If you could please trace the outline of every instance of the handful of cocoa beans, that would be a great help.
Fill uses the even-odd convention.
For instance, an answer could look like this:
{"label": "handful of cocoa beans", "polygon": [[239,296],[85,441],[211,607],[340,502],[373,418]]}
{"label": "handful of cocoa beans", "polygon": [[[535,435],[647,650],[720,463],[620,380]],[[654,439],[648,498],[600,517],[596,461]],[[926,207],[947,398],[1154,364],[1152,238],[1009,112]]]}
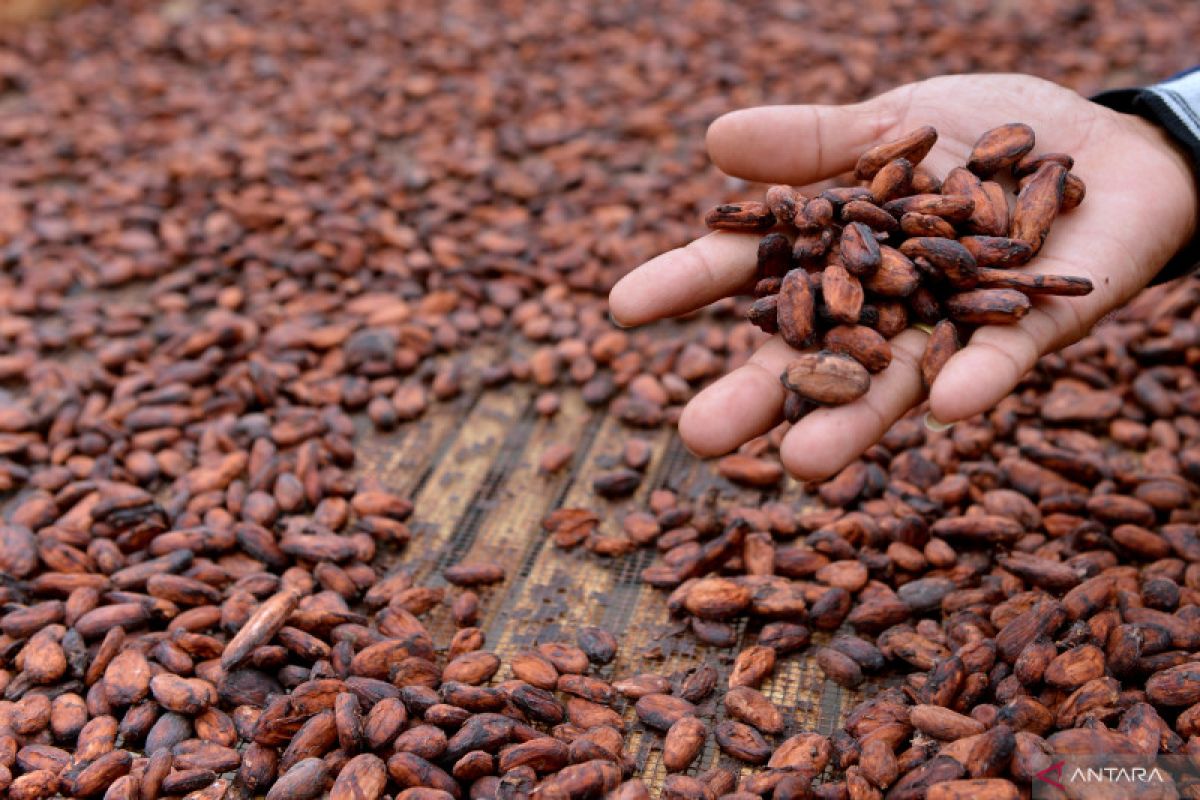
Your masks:
{"label": "handful of cocoa beans", "polygon": [[[888,340],[914,323],[932,327],[920,367],[927,388],[957,349],[967,326],[1014,323],[1029,313],[1032,295],[1084,296],[1094,288],[1087,278],[1027,273],[1019,270],[1037,254],[1058,214],[1076,208],[1085,196],[1084,182],[1071,172],[1073,157],[1062,153],[1034,154],[1035,132],[1026,124],[1012,123],[989,130],[977,140],[965,166],[952,169],[942,182],[916,167],[936,143],[938,132],[928,125],[862,153],[854,170],[858,185],[827,189],[811,199],[786,184],[769,187],[764,200],[719,205],[708,212],[705,223],[714,230],[766,233],[758,248],[756,297],[746,316],[752,323],[804,353],[789,364],[780,379],[789,392],[784,415],[793,422],[814,405],[841,405],[859,398],[870,389],[870,375],[884,370],[892,360]],[[1011,208],[1005,187],[995,179],[1008,170],[1019,189]]]}

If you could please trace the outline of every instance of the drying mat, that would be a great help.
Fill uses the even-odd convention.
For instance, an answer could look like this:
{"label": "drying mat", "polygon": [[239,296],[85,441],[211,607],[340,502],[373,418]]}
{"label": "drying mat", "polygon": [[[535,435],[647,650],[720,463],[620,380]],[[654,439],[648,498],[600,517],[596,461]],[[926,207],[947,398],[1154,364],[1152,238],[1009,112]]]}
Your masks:
{"label": "drying mat", "polygon": [[[357,472],[374,477],[414,501],[413,539],[403,552],[383,555],[383,568],[400,567],[413,573],[418,585],[442,586],[441,570],[458,562],[498,563],[508,571],[504,582],[481,591],[481,627],[488,634],[485,648],[499,654],[506,664],[494,681],[507,680],[509,656],[540,641],[573,640],[580,626],[597,625],[615,633],[621,646],[617,660],[596,674],[606,678],[629,676],[644,671],[670,675],[706,661],[718,669],[723,685],[734,655],[756,637],[741,624],[742,644],[730,649],[706,647],[671,623],[665,607],[667,592],[642,584],[639,574],[656,553],[649,547],[616,559],[599,557],[581,548],[569,552],[554,547],[539,523],[558,507],[587,507],[602,516],[600,532],[617,532],[625,512],[642,506],[652,490],[666,487],[691,498],[716,487],[722,504],[760,505],[772,499],[802,500],[801,486],[788,478],[773,492],[742,489],[717,476],[711,466],[688,454],[672,430],[634,430],[603,410],[588,407],[573,388],[562,391],[560,412],[546,419],[532,408],[539,389],[524,384],[465,395],[430,407],[424,416],[392,433],[379,434],[363,419],[357,439]],[[799,731],[833,732],[849,709],[865,695],[826,681],[811,655],[827,636],[818,632],[808,650],[780,660],[763,691],[785,711],[789,727],[780,739]],[[634,497],[612,503],[596,496],[591,487],[594,474],[616,464],[629,437],[646,439],[654,451],[644,479]],[[627,748],[655,796],[665,774],[661,764],[661,734],[644,732],[629,706]],[[538,473],[538,457],[551,443],[572,442],[577,449],[572,463],[555,476]],[[692,775],[719,764],[740,772],[742,763],[721,755],[710,736],[705,751],[688,772]],[[436,642],[447,643],[455,630],[447,608],[439,607],[424,618]],[[482,346],[461,358],[467,363],[484,364],[497,354]],[[868,694],[878,686],[861,686]]]}

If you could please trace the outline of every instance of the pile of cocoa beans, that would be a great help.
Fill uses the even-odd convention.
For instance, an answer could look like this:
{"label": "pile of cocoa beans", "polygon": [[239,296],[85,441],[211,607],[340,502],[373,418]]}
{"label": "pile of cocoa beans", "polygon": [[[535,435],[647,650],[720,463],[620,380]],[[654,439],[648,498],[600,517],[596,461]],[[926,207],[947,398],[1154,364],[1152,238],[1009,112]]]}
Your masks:
{"label": "pile of cocoa beans", "polygon": [[[821,349],[795,357],[780,377],[787,393],[785,416],[794,423],[810,405],[840,405],[854,401],[870,390],[870,374],[885,370],[892,361],[888,339],[915,323],[933,327],[919,366],[927,387],[959,347],[960,326],[1016,323],[1031,309],[1030,295],[1084,296],[1094,288],[1087,278],[1027,273],[1014,268],[1027,264],[1040,250],[1057,215],[1080,205],[1086,192],[1082,180],[1070,172],[1074,159],[1063,153],[1035,154],[1035,131],[1022,123],[1011,123],[983,132],[964,166],[953,169],[941,181],[918,167],[937,141],[937,131],[928,125],[862,153],[853,172],[861,185],[827,189],[810,199],[785,184],[770,187],[764,200],[718,205],[704,219],[713,230],[747,233],[770,231],[758,245],[756,294],[759,298],[746,313],[752,323],[798,350]],[[1011,211],[1005,188],[993,178],[1008,172],[1021,183]]]}
{"label": "pile of cocoa beans", "polygon": [[[1033,374],[992,412],[939,433],[929,430],[916,413],[897,423],[877,445],[831,480],[810,487],[824,504],[799,510],[794,504],[728,505],[712,494],[693,499],[664,488],[650,494],[648,507],[624,515],[621,535],[634,546],[655,546],[661,558],[642,572],[644,581],[668,591],[668,611],[712,647],[733,647],[741,640],[738,622],[745,618],[758,642],[738,655],[735,671],[770,672],[774,659],[809,648],[829,682],[848,688],[902,675],[903,680],[851,709],[842,730],[816,744],[843,778],[813,788],[813,797],[1022,798],[1036,774],[1071,754],[1180,755],[1200,759],[1200,444],[1200,285],[1188,281],[1147,294],[1081,343],[1042,360]],[[561,510],[545,522],[562,547],[605,534],[594,525],[577,534],[587,509]],[[722,472],[736,479],[763,473],[765,437],[724,461]],[[794,773],[767,768],[745,786],[756,795],[784,785]]]}
{"label": "pile of cocoa beans", "polygon": [[[502,666],[498,656],[483,650],[483,631],[471,626],[477,601],[468,590],[453,603],[460,628],[447,645],[442,666],[431,636],[417,616],[442,601],[440,590],[411,587],[406,573],[397,572],[370,586],[363,599],[368,607],[385,607],[369,617],[315,604],[310,573],[293,567],[279,580],[262,572],[240,582],[244,588],[219,606],[198,604],[213,599],[206,583],[170,572],[179,565],[158,558],[113,574],[113,581],[131,591],[145,581],[165,612],[164,587],[189,608],[176,616],[165,635],[132,632],[145,621],[137,592],[125,591],[130,602],[89,611],[63,625],[64,603],[54,600],[4,615],[5,636],[27,638],[6,689],[56,684],[53,692],[29,691],[3,707],[0,778],[12,800],[34,800],[58,795],[120,799],[185,795],[193,800],[264,796],[270,800],[378,798],[391,786],[406,800],[449,800],[531,794],[554,798],[595,797],[615,789],[634,766],[623,749],[624,720],[612,707],[619,695],[608,682],[585,675],[591,666],[610,663],[618,651],[614,635],[597,628],[581,630],[577,643],[547,642],[512,657],[509,680],[486,687]],[[445,571],[448,582],[471,585],[499,579],[494,567],[461,565]],[[195,631],[211,618],[227,618],[234,633],[227,642]],[[620,791],[625,798],[649,797],[637,780]],[[671,689],[666,679],[646,701],[647,707]],[[51,742],[72,742],[73,753]],[[627,697],[643,697],[635,688],[626,688]],[[692,680],[689,698],[701,699]],[[88,640],[99,640],[92,658]],[[288,661],[312,662],[310,670]],[[255,606],[252,591],[264,596]]]}
{"label": "pile of cocoa beans", "polygon": [[[28,26],[0,26],[0,491],[0,794],[19,800],[59,796],[202,800],[405,797],[409,799],[644,796],[619,732],[662,729],[671,773],[660,792],[671,798],[747,797],[1000,796],[1041,760],[1042,741],[1072,735],[1113,748],[1148,747],[1150,730],[1170,753],[1194,746],[1190,642],[1195,606],[1196,285],[1155,300],[1042,366],[996,413],[935,436],[911,419],[837,479],[813,488],[826,507],[765,501],[744,509],[661,489],[617,530],[614,500],[675,478],[656,474],[638,430],[669,426],[699,386],[745,361],[765,338],[728,298],[687,324],[618,331],[605,319],[608,288],[634,265],[692,237],[695,213],[739,191],[708,165],[702,131],[719,112],[761,103],[854,101],[911,80],[967,69],[1028,70],[1085,91],[1158,79],[1193,64],[1200,23],[1198,4],[1046,0],[1030,15],[996,4],[870,0],[857,4],[720,3],[558,2],[421,4],[112,0]],[[430,582],[412,577],[432,561],[414,526],[424,510],[361,464],[365,430],[413,432],[431,406],[459,408],[511,381],[536,386],[529,414],[552,417],[570,392],[632,430],[620,459],[597,478],[597,509],[560,514],[554,539],[614,555],[656,542],[664,558],[646,577],[678,592],[669,605],[699,639],[730,649],[736,685],[711,688],[712,671],[601,680],[612,638],[591,630],[504,659],[485,651],[478,608],[511,565],[458,564]],[[769,661],[797,657],[812,640],[829,675],[845,684],[910,671],[907,681],[854,710],[834,737],[803,730],[752,692],[771,693]],[[779,428],[717,465],[721,474],[753,485],[777,485]],[[687,758],[709,740],[729,757],[712,770]],[[548,474],[573,464],[574,441],[543,455]],[[757,643],[735,656],[739,618],[752,617]],[[987,786],[956,781],[996,771]],[[448,615],[457,633],[434,639]]]}

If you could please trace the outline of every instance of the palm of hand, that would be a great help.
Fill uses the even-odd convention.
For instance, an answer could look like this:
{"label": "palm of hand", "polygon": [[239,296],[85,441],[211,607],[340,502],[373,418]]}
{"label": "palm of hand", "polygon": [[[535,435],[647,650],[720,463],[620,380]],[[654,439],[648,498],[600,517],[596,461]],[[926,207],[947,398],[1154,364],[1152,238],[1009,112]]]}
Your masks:
{"label": "palm of hand", "polygon": [[[939,141],[921,165],[939,177],[964,162],[980,133],[997,125],[1020,120],[1034,127],[1038,152],[1069,152],[1076,160],[1075,172],[1085,181],[1089,194],[1081,207],[1061,217],[1028,271],[1089,277],[1096,290],[1084,298],[1038,298],[1032,311],[1018,325],[981,327],[942,371],[931,390],[931,409],[938,419],[951,422],[985,411],[1010,391],[1040,356],[1081,338],[1099,318],[1132,297],[1191,235],[1195,224],[1195,187],[1186,160],[1148,123],[1110,111],[1053,84],[1021,75],[950,76],[905,86],[860,105],[840,107],[770,107],[727,114],[711,126],[707,142],[713,159],[725,172],[755,181],[804,185],[847,171],[862,150],[921,125],[935,125]],[[780,447],[783,464],[794,474],[807,480],[827,477],[855,458],[924,397],[918,366],[926,335],[912,328],[893,339],[894,363],[874,378],[869,394],[844,407],[817,409],[791,428]],[[615,287],[609,300],[614,317],[625,324],[637,324],[686,312],[741,289],[753,277],[757,236],[715,233],[655,259],[632,272]],[[777,376],[795,352],[775,336],[744,365],[701,392],[685,409],[679,431],[689,448],[701,455],[723,454],[772,427],[780,417],[784,394]]]}

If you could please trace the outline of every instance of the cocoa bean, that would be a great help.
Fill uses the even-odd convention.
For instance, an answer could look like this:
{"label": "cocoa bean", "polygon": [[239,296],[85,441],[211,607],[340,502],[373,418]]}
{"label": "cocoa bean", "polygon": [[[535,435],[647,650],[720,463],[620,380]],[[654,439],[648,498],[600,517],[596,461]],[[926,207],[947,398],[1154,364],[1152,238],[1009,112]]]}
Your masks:
{"label": "cocoa bean", "polygon": [[498,565],[490,564],[457,564],[444,570],[443,575],[448,582],[460,586],[469,586],[486,585],[503,581],[505,577],[505,570]]}
{"label": "cocoa bean", "polygon": [[1028,244],[1034,254],[1039,252],[1054,220],[1062,207],[1068,169],[1057,163],[1048,161],[1041,165],[1022,188],[1017,198],[1012,220],[1011,236]]}
{"label": "cocoa bean", "polygon": [[824,302],[823,311],[830,319],[840,323],[855,324],[860,321],[864,300],[863,288],[858,278],[839,263],[828,264],[821,275],[821,291]]}
{"label": "cocoa bean", "polygon": [[798,232],[793,243],[793,260],[801,263],[821,258],[829,252],[833,244],[833,230],[827,227],[810,232]]}
{"label": "cocoa bean", "polygon": [[704,663],[686,673],[675,690],[676,695],[692,703],[699,703],[706,699],[716,688],[718,681],[718,673],[710,664]]}
{"label": "cocoa bean", "polygon": [[887,368],[892,358],[891,349],[884,337],[873,329],[859,325],[841,325],[830,329],[826,332],[822,343],[824,350],[849,356],[864,366],[871,373],[879,372]]}
{"label": "cocoa bean", "polygon": [[234,669],[242,663],[256,647],[266,643],[282,628],[288,617],[295,609],[299,600],[298,595],[290,590],[284,590],[274,595],[258,607],[225,648],[221,657],[221,667],[227,671]]}
{"label": "cocoa bean", "polygon": [[913,164],[908,158],[900,157],[889,162],[879,169],[870,180],[869,189],[876,203],[882,204],[907,193],[910,187],[913,174]]}
{"label": "cocoa bean", "polygon": [[722,619],[736,615],[748,607],[751,601],[751,594],[747,588],[727,579],[717,578],[705,578],[690,586],[684,601],[685,608],[697,616],[710,619]]}
{"label": "cocoa bean", "polygon": [[765,194],[765,203],[778,222],[786,224],[794,220],[798,208],[804,204],[805,199],[790,186],[782,185],[772,185]]}
{"label": "cocoa bean", "polygon": [[740,686],[729,689],[724,698],[725,709],[730,716],[755,728],[764,734],[780,734],[784,728],[783,715],[775,705],[761,692],[746,686]]}
{"label": "cocoa bean", "polygon": [[640,721],[649,727],[662,731],[667,731],[680,719],[694,714],[695,706],[691,703],[683,699],[664,694],[649,694],[638,699],[635,705],[635,710]]}
{"label": "cocoa bean", "polygon": [[663,764],[668,772],[680,772],[687,769],[701,751],[708,734],[708,726],[694,716],[681,716],[667,729],[663,745]]}
{"label": "cocoa bean", "polygon": [[948,709],[931,705],[918,705],[911,708],[910,719],[913,726],[924,734],[943,741],[951,741],[980,733],[984,730],[984,726],[976,720]]}
{"label": "cocoa bean", "polygon": [[1197,681],[1197,667],[1193,664],[1183,664],[1178,666],[1158,672],[1149,678],[1146,684],[1146,694],[1151,702],[1167,706],[1190,706],[1200,701],[1200,685]]}
{"label": "cocoa bean", "polygon": [[959,241],[974,258],[979,268],[1008,268],[1023,265],[1033,256],[1033,248],[1027,243],[1019,239],[994,236],[977,235],[960,237]]}
{"label": "cocoa bean", "polygon": [[1033,149],[1035,141],[1034,132],[1029,126],[1022,123],[1010,123],[989,130],[982,134],[973,147],[966,166],[973,172],[985,177],[1015,165]]}
{"label": "cocoa bean", "polygon": [[824,405],[840,405],[851,402],[865,394],[870,386],[870,375],[866,368],[853,359],[832,352],[807,353],[791,361],[781,376],[783,386],[805,398]]}
{"label": "cocoa bean", "polygon": [[735,659],[727,682],[730,688],[742,686],[757,688],[774,670],[776,659],[776,652],[771,648],[759,645],[753,645],[740,652]]}
{"label": "cocoa bean", "polygon": [[718,205],[707,212],[704,219],[706,225],[711,229],[744,233],[765,231],[771,228],[777,221],[766,204],[753,201],[743,202]]}
{"label": "cocoa bean", "polygon": [[775,317],[777,330],[788,344],[798,349],[805,347],[813,336],[816,318],[815,301],[808,275],[804,270],[793,270],[785,275],[775,303]]}
{"label": "cocoa bean", "polygon": [[957,289],[970,289],[978,283],[978,269],[974,258],[965,246],[952,239],[925,237],[907,239],[900,247],[900,252],[912,260],[923,259],[931,265],[940,279]]}
{"label": "cocoa bean", "polygon": [[1018,291],[1010,289],[980,289],[950,296],[946,302],[946,310],[950,318],[957,322],[980,325],[993,324],[1010,324],[1020,320],[1030,311],[1031,303],[1026,295]]}
{"label": "cocoa bean", "polygon": [[861,180],[871,179],[890,162],[902,158],[908,161],[911,167],[919,164],[932,148],[937,139],[937,132],[933,127],[924,126],[914,130],[895,140],[872,147],[860,156],[855,167],[855,177]]}
{"label": "cocoa bean", "polygon": [[[896,231],[899,227],[895,218],[879,206],[867,200],[853,200],[844,204],[840,210],[840,216],[843,222],[864,224],[870,231],[888,232]],[[876,238],[872,234],[872,239]]]}
{"label": "cocoa bean", "polygon": [[1038,275],[1009,270],[983,268],[978,271],[977,285],[987,288],[1015,289],[1029,294],[1067,296],[1082,296],[1091,293],[1094,287],[1090,280],[1082,277],[1050,275]]}
{"label": "cocoa bean", "polygon": [[959,341],[957,329],[951,320],[943,320],[935,326],[928,339],[920,361],[920,366],[923,382],[927,390],[931,387],[942,369],[959,348]]}
{"label": "cocoa bean", "polygon": [[885,245],[880,247],[880,263],[878,269],[863,281],[864,288],[879,295],[890,297],[907,297],[916,289],[920,281],[920,275],[908,257],[896,249]]}
{"label": "cocoa bean", "polygon": [[714,727],[714,738],[723,752],[739,760],[751,764],[762,764],[768,760],[772,751],[770,744],[753,727],[727,719]]}
{"label": "cocoa bean", "polygon": [[718,463],[718,472],[723,476],[734,482],[752,486],[765,487],[777,484],[783,478],[783,468],[777,463],[740,454],[732,454],[721,459]]}
{"label": "cocoa bean", "polygon": [[902,213],[900,220],[900,229],[906,236],[919,237],[933,237],[952,238],[956,236],[956,229],[952,223],[941,217],[914,211]]}
{"label": "cocoa bean", "polygon": [[642,674],[618,680],[613,683],[613,687],[620,693],[629,699],[636,700],[649,694],[664,694],[670,690],[670,683],[666,678],[648,673]]}
{"label": "cocoa bean", "polygon": [[[795,228],[802,234],[810,234],[819,232],[827,228],[833,220],[834,206],[828,198],[821,196],[809,200],[804,204],[803,208],[799,208],[793,221]],[[793,253],[798,258],[802,257],[797,253]]]}
{"label": "cocoa bean", "polygon": [[886,202],[883,208],[898,219],[909,213],[923,214],[942,218],[950,222],[964,222],[969,219],[974,209],[974,203],[970,196],[958,195],[916,194]]}
{"label": "cocoa bean", "polygon": [[824,647],[818,650],[816,655],[817,663],[826,677],[839,685],[849,688],[854,688],[861,684],[864,679],[861,668],[855,661],[848,656],[832,648]]}
{"label": "cocoa bean", "polygon": [[843,230],[840,245],[841,263],[850,274],[860,278],[864,278],[871,275],[879,268],[881,261],[881,254],[879,245],[872,230],[863,222],[849,222]]}
{"label": "cocoa bean", "polygon": [[376,800],[383,795],[388,776],[385,763],[373,754],[363,753],[349,760],[342,769],[334,781],[329,793],[330,800],[348,800],[352,798],[366,800]]}

